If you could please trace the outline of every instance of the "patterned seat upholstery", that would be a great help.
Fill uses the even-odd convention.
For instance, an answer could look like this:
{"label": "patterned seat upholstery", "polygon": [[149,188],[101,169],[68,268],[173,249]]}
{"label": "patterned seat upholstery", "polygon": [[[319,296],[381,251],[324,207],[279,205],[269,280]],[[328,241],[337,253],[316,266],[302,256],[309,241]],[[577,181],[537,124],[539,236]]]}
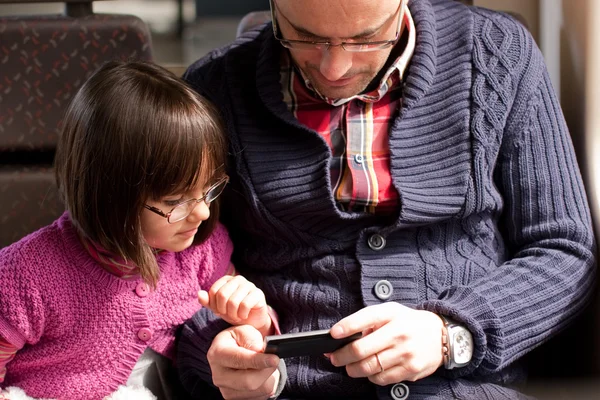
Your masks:
{"label": "patterned seat upholstery", "polygon": [[0,16],[0,248],[51,222],[64,211],[64,207],[60,201],[55,185],[52,164],[62,117],[68,104],[82,84],[96,68],[106,61],[114,59],[152,59],[152,49],[149,31],[144,22],[133,16],[105,14],[92,14],[90,0],[78,4],[88,5],[86,15],[82,15],[80,7],[74,17],[68,12],[64,15],[16,16]]}

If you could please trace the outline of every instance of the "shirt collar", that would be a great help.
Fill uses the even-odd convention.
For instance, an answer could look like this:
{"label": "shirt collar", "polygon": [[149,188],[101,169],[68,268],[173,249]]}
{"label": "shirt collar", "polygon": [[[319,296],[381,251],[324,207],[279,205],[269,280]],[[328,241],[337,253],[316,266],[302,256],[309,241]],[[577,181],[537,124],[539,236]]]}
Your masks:
{"label": "shirt collar", "polygon": [[[139,277],[139,269],[137,265],[131,261],[127,260],[108,251],[99,244],[91,240],[82,234],[78,234],[79,238],[87,252],[94,260],[110,273],[120,278],[128,280],[131,279],[135,279]],[[166,252],[163,250],[153,249],[153,253],[158,257]]]}

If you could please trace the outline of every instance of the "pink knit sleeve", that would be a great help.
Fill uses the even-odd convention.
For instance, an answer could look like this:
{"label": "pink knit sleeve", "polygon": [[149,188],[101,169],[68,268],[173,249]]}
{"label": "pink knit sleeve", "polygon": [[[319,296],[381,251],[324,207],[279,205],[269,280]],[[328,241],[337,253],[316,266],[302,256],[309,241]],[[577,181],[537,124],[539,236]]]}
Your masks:
{"label": "pink knit sleeve", "polygon": [[0,307],[0,337],[12,345],[20,349],[27,343],[36,343],[43,334],[46,317],[43,297],[44,287],[39,283],[48,280],[42,268],[38,268],[37,261],[38,254],[42,253],[38,258],[43,258],[43,251],[23,246],[22,241],[3,249],[0,253]]}

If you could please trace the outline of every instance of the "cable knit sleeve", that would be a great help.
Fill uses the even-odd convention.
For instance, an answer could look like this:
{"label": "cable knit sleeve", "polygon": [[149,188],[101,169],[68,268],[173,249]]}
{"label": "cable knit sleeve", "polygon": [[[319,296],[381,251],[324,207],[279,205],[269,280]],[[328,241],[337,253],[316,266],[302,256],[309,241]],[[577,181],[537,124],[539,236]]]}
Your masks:
{"label": "cable knit sleeve", "polygon": [[[545,67],[542,56],[525,29],[499,21],[484,20],[480,42],[474,49],[485,47],[499,56],[487,60],[475,55],[478,79],[498,87],[512,81],[514,99],[501,133],[502,141],[494,172],[494,182],[504,201],[504,211],[501,223],[505,229],[505,238],[511,256],[505,263],[482,278],[466,286],[456,286],[445,290],[437,300],[426,302],[419,307],[454,317],[465,324],[473,333],[476,347],[473,361],[468,367],[453,371],[452,375],[489,375],[502,369],[567,326],[582,309],[591,296],[595,280],[593,231],[585,192],[568,130]],[[502,80],[493,75],[495,65],[511,62],[509,57],[521,60],[523,67]],[[496,47],[498,42],[506,46],[507,40],[498,40],[492,29],[501,30],[522,46],[512,53]],[[491,125],[500,123],[485,104],[486,98],[475,90],[474,102]]]}
{"label": "cable knit sleeve", "polygon": [[189,320],[183,326],[178,346],[176,361],[180,379],[187,392],[195,398],[202,398],[204,393],[206,383],[212,384],[211,370],[206,355],[214,338],[218,333],[230,326],[228,323],[217,317],[207,308],[202,308]]}
{"label": "cable knit sleeve", "polygon": [[[0,336],[17,348],[22,348],[26,343],[31,344],[36,343],[42,335],[44,329],[45,317],[43,302],[43,294],[36,283],[35,269],[30,265],[25,265],[24,258],[20,256],[24,242],[19,242],[1,250],[0,253],[0,295]],[[30,264],[36,260],[28,260]]]}

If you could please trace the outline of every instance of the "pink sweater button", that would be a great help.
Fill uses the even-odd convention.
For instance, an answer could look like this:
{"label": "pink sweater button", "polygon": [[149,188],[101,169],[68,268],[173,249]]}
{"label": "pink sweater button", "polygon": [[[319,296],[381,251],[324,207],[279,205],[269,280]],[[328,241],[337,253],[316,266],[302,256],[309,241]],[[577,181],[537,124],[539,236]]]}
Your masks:
{"label": "pink sweater button", "polygon": [[138,283],[135,289],[136,294],[140,297],[146,297],[150,293],[150,289],[147,283],[143,282],[139,282],[141,283]]}
{"label": "pink sweater button", "polygon": [[143,328],[138,331],[138,338],[143,341],[146,342],[150,341],[152,337],[152,332],[150,329],[146,328]]}

